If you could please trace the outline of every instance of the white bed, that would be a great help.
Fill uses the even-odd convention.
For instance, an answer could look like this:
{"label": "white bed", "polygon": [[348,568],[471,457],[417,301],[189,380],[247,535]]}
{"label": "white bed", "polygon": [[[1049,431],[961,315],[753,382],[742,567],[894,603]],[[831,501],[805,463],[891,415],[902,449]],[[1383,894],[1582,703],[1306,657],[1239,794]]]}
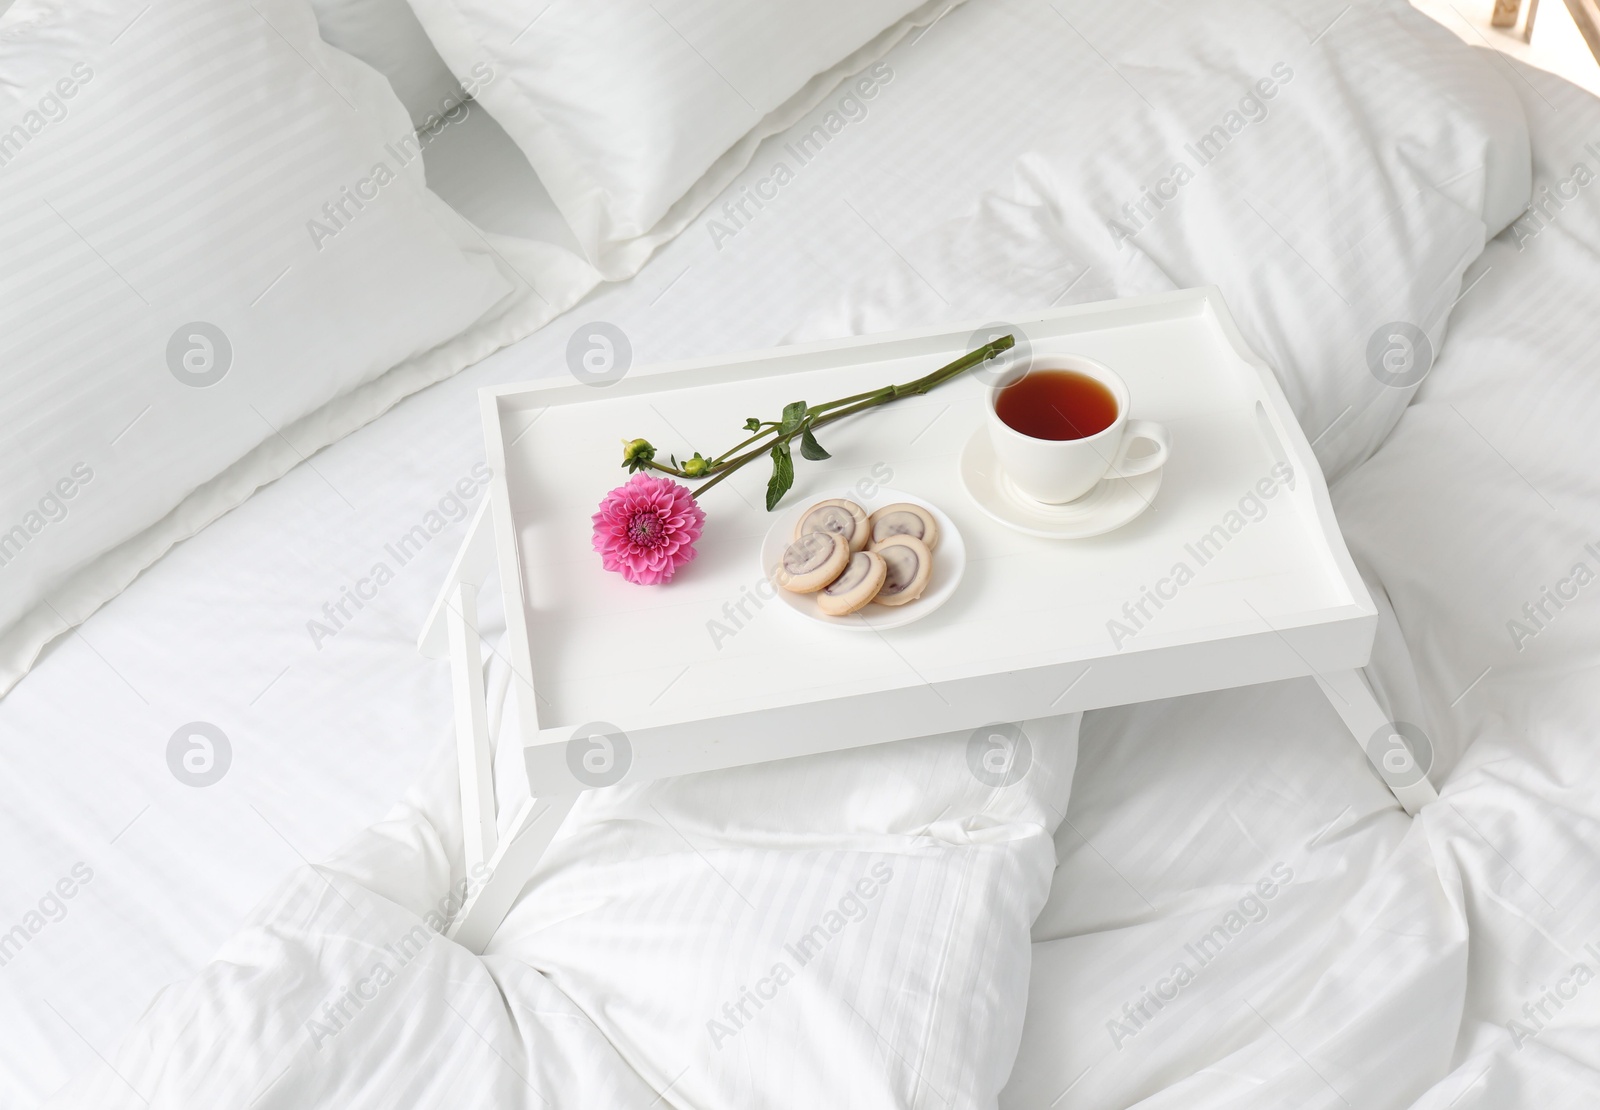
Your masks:
{"label": "white bed", "polygon": [[[169,553],[46,655],[0,703],[1,933],[83,864],[71,899],[0,970],[0,1103],[37,1106],[79,1075],[69,1105],[139,1105],[162,1084],[163,1104],[337,1105],[701,1105],[679,1030],[646,1039],[600,970],[607,953],[555,936],[530,896],[484,962],[437,941],[403,988],[416,996],[338,1043],[325,1068],[305,1069],[268,1047],[303,1023],[268,1009],[272,973],[361,966],[368,951],[345,911],[398,934],[442,893],[459,830],[449,752],[453,716],[446,668],[416,654],[415,637],[483,484],[475,391],[483,385],[564,373],[566,340],[580,321],[619,324],[642,363],[955,317],[997,317],[1026,304],[1096,300],[1191,280],[1180,259],[1132,251],[1120,271],[1098,265],[1066,194],[1072,139],[1050,130],[1083,96],[1080,79],[1111,104],[1140,95],[1116,69],[1084,71],[1134,29],[1109,17],[1089,34],[1039,4],[973,0],[888,54],[892,77],[877,99],[768,205],[726,233],[696,220],[631,280],[603,287],[571,314],[419,394],[317,454]],[[1435,308],[1449,331],[1434,371],[1375,456],[1332,471],[1340,524],[1386,615],[1372,674],[1395,717],[1424,723],[1442,800],[1413,822],[1403,814],[1310,681],[1089,714],[1061,727],[1071,798],[1055,836],[1056,876],[1036,924],[1020,1050],[999,1104],[1006,1107],[1593,1106],[1600,1088],[1600,885],[1596,590],[1582,589],[1521,637],[1509,623],[1581,561],[1600,568],[1596,447],[1600,211],[1585,191],[1545,219],[1520,219],[1469,265],[1415,279],[1452,283]],[[486,231],[532,239],[558,234],[549,206],[518,186],[481,115],[429,154],[429,183]],[[1554,78],[1484,57],[1528,123],[1537,188],[1566,179],[1600,129],[1600,104]],[[431,509],[450,522],[332,637],[308,627]],[[229,773],[205,790],[179,783],[165,756],[173,730],[195,720],[221,727],[233,748]],[[901,1105],[943,1105],[942,1085],[862,1032],[834,1048],[865,1073],[894,1075]],[[1158,1009],[1145,995],[1182,960],[1197,973]],[[1328,6],[1325,34],[1359,33],[1368,11]],[[1222,922],[1228,938],[1203,965],[1188,949]],[[1106,197],[1134,196],[1153,167],[1105,183]],[[226,941],[230,958],[185,992],[161,988],[194,978]],[[748,182],[779,152],[781,134],[755,153]],[[1287,334],[1279,358],[1327,352]],[[618,949],[618,965],[647,969],[650,953]],[[1338,334],[1327,349],[1358,351],[1366,336]],[[582,866],[570,843],[550,868]]]}

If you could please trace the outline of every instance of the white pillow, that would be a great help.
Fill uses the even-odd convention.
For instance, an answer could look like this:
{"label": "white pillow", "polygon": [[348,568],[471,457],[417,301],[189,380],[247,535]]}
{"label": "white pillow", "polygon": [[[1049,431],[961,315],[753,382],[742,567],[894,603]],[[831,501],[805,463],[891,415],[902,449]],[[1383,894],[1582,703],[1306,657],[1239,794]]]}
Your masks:
{"label": "white pillow", "polygon": [[[1530,188],[1529,139],[1523,111],[1493,52],[1472,49],[1400,0],[1380,0],[1344,15],[1317,0],[1234,0],[1223,8],[1145,0],[1056,0],[1056,10],[1030,9],[1030,18],[1060,27],[1062,15],[1092,38],[1108,64],[1094,75],[1056,83],[958,75],[949,87],[973,112],[993,116],[1023,96],[1035,126],[1008,169],[985,150],[987,174],[1011,181],[985,190],[966,214],[936,224],[914,205],[894,209],[894,250],[879,267],[859,267],[832,306],[783,338],[796,343],[968,319],[1021,321],[1046,307],[1216,284],[1250,345],[1273,368],[1329,479],[1336,478],[1376,450],[1401,416],[1440,345],[1467,266],[1526,203]],[[907,74],[875,117],[880,128],[893,128],[924,92],[924,73]],[[1042,65],[1046,39],[1024,23],[1008,69]],[[1119,104],[1115,111],[1080,111],[1085,98]],[[955,30],[959,12],[921,43]],[[1404,345],[1395,334],[1414,343],[1409,375]]]}
{"label": "white pillow", "polygon": [[[379,74],[322,44],[305,0],[176,0],[148,7],[114,0],[19,0],[0,22],[0,420],[7,434],[0,462],[0,693],[24,673],[43,644],[112,596],[160,551],[286,468],[260,468],[236,481],[227,501],[168,526],[159,544],[139,538],[190,494],[258,446],[288,447],[294,423],[402,362],[428,353],[507,300],[513,289],[471,230],[423,187],[421,156],[405,157],[411,122]],[[320,447],[326,438],[294,446],[295,459]],[[331,486],[326,509],[345,509]]]}
{"label": "white pillow", "polygon": [[916,23],[933,19],[958,0],[838,0],[771,0],[754,10],[722,0],[617,0],[601,5],[578,0],[411,0],[412,6],[446,62],[462,80],[484,65],[494,75],[474,93],[523,150],[592,261],[609,280],[627,277],[662,242],[673,235],[746,164],[758,140],[794,122],[844,77],[871,63]]}
{"label": "white pillow", "polygon": [[417,128],[422,130],[468,97],[466,92],[437,53],[406,0],[311,0],[324,41],[362,60],[386,76]]}

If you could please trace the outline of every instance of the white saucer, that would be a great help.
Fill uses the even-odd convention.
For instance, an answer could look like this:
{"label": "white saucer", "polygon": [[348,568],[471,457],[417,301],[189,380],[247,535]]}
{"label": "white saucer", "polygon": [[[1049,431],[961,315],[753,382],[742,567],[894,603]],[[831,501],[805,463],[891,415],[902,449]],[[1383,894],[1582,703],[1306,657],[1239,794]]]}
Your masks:
{"label": "white saucer", "polygon": [[1130,478],[1107,477],[1081,498],[1057,506],[1037,501],[1020,492],[1000,467],[986,427],[980,426],[964,448],[960,461],[960,475],[967,490],[982,511],[995,520],[1020,532],[1045,538],[1078,539],[1101,535],[1130,523],[1149,508],[1162,484],[1162,468]]}
{"label": "white saucer", "polygon": [[967,559],[964,542],[956,526],[945,513],[925,499],[883,486],[869,496],[863,496],[859,488],[847,488],[808,496],[780,514],[762,541],[760,557],[762,572],[771,580],[771,569],[778,566],[803,513],[818,502],[836,498],[850,499],[871,514],[876,509],[904,501],[923,507],[933,516],[939,531],[933,555],[933,572],[928,587],[920,598],[900,606],[886,606],[869,603],[864,609],[842,617],[828,616],[819,610],[813,595],[793,593],[779,588],[776,593],[786,606],[805,617],[832,628],[853,631],[879,631],[903,626],[929,615],[953,595],[965,571]]}

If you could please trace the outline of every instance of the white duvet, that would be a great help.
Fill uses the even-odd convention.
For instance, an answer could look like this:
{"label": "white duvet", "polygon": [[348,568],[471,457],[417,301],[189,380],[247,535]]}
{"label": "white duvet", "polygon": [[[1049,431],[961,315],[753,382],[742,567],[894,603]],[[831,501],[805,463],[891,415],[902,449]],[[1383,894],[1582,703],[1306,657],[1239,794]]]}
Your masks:
{"label": "white duvet", "polygon": [[[966,733],[604,792],[583,801],[482,959],[434,933],[476,879],[461,873],[448,761],[388,819],[321,869],[304,868],[278,890],[193,983],[166,991],[109,1068],[65,1100],[72,1105],[390,1106],[394,1105],[599,1106],[925,1105],[967,1104],[972,1086],[999,1087],[1020,1033],[1028,966],[1027,928],[1046,897],[1053,854],[1048,833],[1064,812],[1076,750],[1077,718],[1031,723],[1030,789],[1008,791],[979,784],[968,767]],[[969,1052],[972,1023],[1003,1051],[974,1062]],[[927,962],[899,958],[907,950],[936,955]]]}
{"label": "white duvet", "polygon": [[[1585,144],[1600,125],[1594,99],[1554,78],[1519,67],[1512,80],[1534,136],[1536,205],[1496,239],[1468,273],[1440,361],[1379,452],[1333,488],[1336,510],[1353,553],[1369,574],[1386,615],[1373,665],[1394,714],[1425,732],[1442,798],[1411,823],[1395,811],[1308,682],[1089,715],[1052,898],[1038,923],[1027,1036],[1002,1106],[1583,1108],[1600,1102],[1600,948],[1596,945],[1600,704],[1594,679],[1600,632],[1595,541],[1600,345],[1588,294],[1600,263],[1600,211],[1569,184],[1577,164],[1598,168]],[[1193,977],[1160,1006],[1147,994],[1183,968]],[[1253,898],[1257,881],[1295,876],[1272,900]]]}
{"label": "white duvet", "polygon": [[[939,156],[924,149],[910,182],[887,175],[862,213],[883,223],[855,258],[810,262],[803,239],[771,241],[776,219],[741,227],[732,247],[683,244],[648,296],[725,249],[791,252],[802,268],[848,264],[859,284],[840,297],[808,285],[806,309],[763,324],[798,334],[917,323],[939,312],[1002,315],[1009,308],[1219,279],[1253,341],[1288,375],[1303,420],[1369,398],[1330,462],[1355,467],[1334,489],[1341,522],[1387,613],[1372,674],[1393,711],[1427,732],[1442,802],[1406,820],[1310,681],[1091,714],[1032,725],[1038,771],[1025,792],[974,794],[960,738],[938,738],[613,792],[590,799],[482,960],[430,933],[465,885],[446,759],[401,806],[319,868],[299,868],[192,981],[165,990],[123,1041],[61,1098],[62,1105],[931,1106],[1588,1106],[1596,1099],[1597,933],[1592,675],[1600,590],[1575,583],[1595,533],[1595,323],[1584,296],[1600,273],[1600,222],[1586,193],[1501,235],[1461,281],[1484,233],[1511,217],[1486,157],[1521,126],[1463,109],[1427,155],[1460,160],[1450,194],[1353,240],[1335,263],[1293,273],[1295,221],[1230,242],[1250,210],[1198,178],[1150,235],[1110,244],[1094,197],[1114,192],[1078,143],[1041,143],[974,124],[1005,92],[974,90],[949,124],[971,148],[1005,155],[980,188],[937,193]],[[1079,27],[1042,39],[1060,13],[973,2],[890,59],[903,95],[936,98],[951,65],[994,41],[1057,56]],[[1406,414],[1360,382],[1370,312],[1421,320],[1445,350]],[[1600,112],[1559,83],[1521,72],[1509,76],[1534,136],[1541,181],[1567,179]],[[1148,12],[1080,24],[1105,53],[1149,29]],[[1172,146],[1102,120],[1103,141],[1143,147],[1157,170]],[[852,176],[842,163],[794,204],[820,213]],[[622,290],[593,304],[596,314],[649,316]],[[1226,105],[1243,70],[1210,58]],[[1265,198],[1242,159],[1226,171],[1244,195]],[[705,328],[747,309],[734,295],[703,314]],[[1350,13],[1339,26],[1369,34],[1382,6]],[[1302,167],[1294,183],[1311,196],[1326,167]],[[954,1027],[976,1031],[987,1051],[949,1038]],[[1395,281],[1387,299],[1370,290],[1375,274]],[[931,182],[937,195],[894,208]],[[1428,35],[1402,20],[1390,33]]]}

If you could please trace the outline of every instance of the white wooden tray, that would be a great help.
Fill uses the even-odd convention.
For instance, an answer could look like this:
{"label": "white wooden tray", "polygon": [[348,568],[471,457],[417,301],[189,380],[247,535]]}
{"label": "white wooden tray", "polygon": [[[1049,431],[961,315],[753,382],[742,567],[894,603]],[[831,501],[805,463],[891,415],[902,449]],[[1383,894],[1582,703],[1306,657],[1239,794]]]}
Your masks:
{"label": "white wooden tray", "polygon": [[[747,416],[775,417],[790,400],[818,402],[921,376],[970,349],[974,327],[941,328],[643,369],[604,389],[557,380],[482,391],[487,456],[496,476],[422,631],[421,650],[452,660],[467,873],[485,877],[447,934],[482,952],[583,789],[1294,677],[1312,676],[1400,803],[1412,814],[1438,798],[1426,776],[1430,760],[1386,714],[1360,670],[1370,657],[1377,614],[1340,537],[1319,468],[1270,371],[1247,349],[1214,288],[1060,310],[1014,321],[1037,355],[1083,353],[1112,367],[1131,387],[1133,416],[1167,424],[1173,450],[1150,508],[1123,528],[1090,539],[1056,540],[1015,533],[982,512],[960,484],[958,456],[982,421],[984,381],[972,376],[826,429],[827,462],[797,461],[797,483],[782,507],[854,485],[864,499],[886,485],[939,505],[964,534],[969,565],[956,592],[927,618],[899,628],[853,634],[808,620],[775,600],[762,600],[758,548],[772,518],[762,510],[765,468],[749,467],[707,494],[700,555],[667,586],[637,587],[602,569],[590,545],[590,517],[605,493],[623,481],[619,440],[641,436],[679,457],[724,449]],[[512,684],[527,779],[498,814],[476,612],[477,589],[497,569],[506,604]]]}
{"label": "white wooden tray", "polygon": [[643,436],[663,453],[711,455],[733,444],[746,417],[775,418],[788,401],[819,402],[923,375],[967,350],[973,326],[914,331],[642,369],[603,389],[565,379],[484,390],[482,399],[496,559],[509,617],[509,647],[534,793],[578,790],[566,753],[575,729],[598,722],[628,737],[631,778],[648,778],[1290,677],[1349,670],[1368,662],[1377,614],[1340,537],[1319,468],[1270,370],[1247,349],[1215,288],[1067,308],[1017,320],[1037,356],[1072,352],[1103,361],[1129,383],[1133,416],[1167,424],[1173,451],[1152,509],[1119,531],[1084,541],[1047,540],[1012,532],[977,509],[958,478],[959,453],[981,422],[984,382],[968,374],[924,397],[901,400],[818,433],[833,457],[821,463],[796,459],[797,479],[783,506],[841,487],[891,485],[935,502],[959,524],[970,560],[959,592],[926,620],[876,635],[839,634],[758,597],[755,553],[771,520],[761,505],[767,467],[753,464],[708,493],[698,557],[665,586],[638,587],[603,569],[591,546],[591,517],[606,492],[625,481],[618,440]]}

